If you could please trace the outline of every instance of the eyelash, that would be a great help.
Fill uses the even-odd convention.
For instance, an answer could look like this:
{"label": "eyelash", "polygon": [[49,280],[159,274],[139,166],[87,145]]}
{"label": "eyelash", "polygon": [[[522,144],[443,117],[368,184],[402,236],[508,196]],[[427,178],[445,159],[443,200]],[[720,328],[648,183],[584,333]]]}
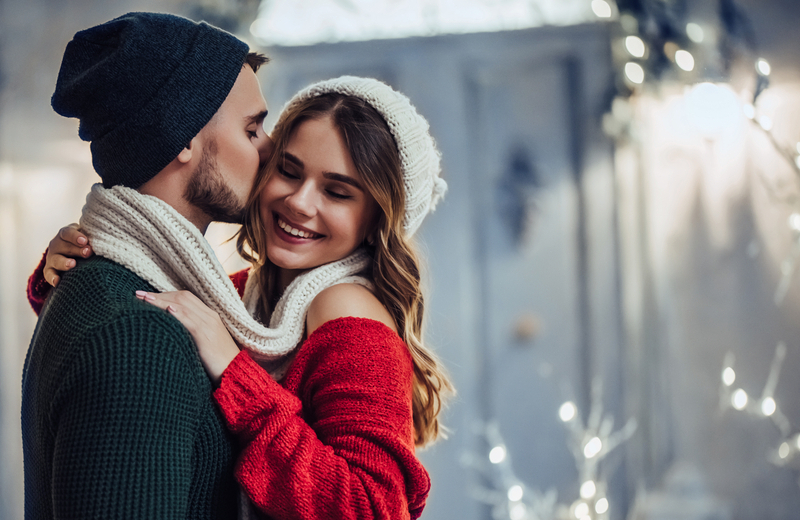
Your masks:
{"label": "eyelash", "polygon": [[328,190],[326,190],[328,194],[332,197],[336,199],[343,200],[351,199],[352,197],[351,195],[347,195],[335,192]]}
{"label": "eyelash", "polygon": [[[325,190],[327,194],[332,197],[339,200],[343,200],[352,199],[353,197],[352,195],[344,194],[329,190]],[[299,179],[299,176],[293,174],[278,165],[277,170],[280,175],[288,179],[295,180]]]}
{"label": "eyelash", "polygon": [[283,176],[287,178],[294,179],[298,179],[299,177],[295,175],[290,173],[282,167],[278,166],[277,169],[279,173]]}
{"label": "eyelash", "polygon": [[256,131],[249,131],[248,129],[247,133],[250,138],[257,138],[258,136],[258,132]]}

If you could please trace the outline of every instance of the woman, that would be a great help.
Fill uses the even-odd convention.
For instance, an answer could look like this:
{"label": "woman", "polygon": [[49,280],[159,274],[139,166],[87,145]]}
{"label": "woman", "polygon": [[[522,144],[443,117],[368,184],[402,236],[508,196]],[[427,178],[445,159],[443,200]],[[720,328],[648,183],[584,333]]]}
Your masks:
{"label": "woman", "polygon": [[[413,450],[436,439],[442,394],[452,389],[438,362],[422,343],[423,302],[418,262],[409,240],[446,188],[439,175],[439,157],[425,123],[405,97],[374,79],[344,77],[318,83],[298,93],[287,105],[274,130],[275,153],[256,181],[237,246],[254,268],[231,276],[235,286],[257,319],[274,327],[287,326],[298,340],[280,356],[266,356],[256,348],[240,349],[218,315],[189,292],[137,293],[138,298],[171,312],[193,336],[209,376],[219,385],[214,395],[230,429],[240,438],[243,448],[235,475],[257,509],[271,518],[418,518],[429,490],[429,478]],[[87,239],[73,227],[52,243],[47,269],[75,264],[60,253],[91,255]],[[44,274],[41,265],[29,284],[32,303],[42,298]],[[344,275],[320,275],[340,264],[350,266]],[[286,317],[295,315],[302,317],[296,324]]]}

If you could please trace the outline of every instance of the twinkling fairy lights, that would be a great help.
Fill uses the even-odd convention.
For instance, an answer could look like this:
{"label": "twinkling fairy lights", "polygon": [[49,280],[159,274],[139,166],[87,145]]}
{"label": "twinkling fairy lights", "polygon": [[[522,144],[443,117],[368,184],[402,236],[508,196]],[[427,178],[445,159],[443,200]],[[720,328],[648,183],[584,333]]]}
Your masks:
{"label": "twinkling fairy lights", "polygon": [[[733,0],[721,0],[718,23],[706,26],[684,19],[683,3],[657,0],[617,1],[612,5],[618,23],[612,30],[612,51],[617,72],[616,93],[603,120],[603,129],[621,146],[632,145],[643,147],[632,100],[644,93],[655,95],[671,91],[676,84],[685,84],[685,101],[688,117],[699,138],[711,143],[729,128],[738,128],[745,118],[754,130],[749,136],[763,135],[793,175],[790,194],[786,195],[783,182],[780,190],[772,186],[757,168],[757,179],[763,183],[772,201],[788,209],[785,232],[789,246],[779,264],[779,278],[773,295],[774,305],[783,306],[796,283],[800,269],[800,141],[776,135],[775,128],[787,128],[778,118],[791,117],[790,112],[778,113],[770,110],[764,92],[769,89],[776,68],[757,50],[749,19]],[[755,417],[769,418],[781,433],[781,439],[768,458],[777,466],[800,469],[800,433],[792,427],[774,395],[779,373],[787,351],[786,343],[778,343],[770,372],[761,395],[751,394],[736,382],[733,353],[726,356],[720,384],[720,406],[722,410],[738,411]],[[763,250],[758,240],[753,239],[747,249],[748,255],[754,258]],[[731,82],[710,83],[727,75]],[[734,90],[734,85],[741,85],[744,78],[748,86]],[[664,79],[670,85],[663,90]],[[741,77],[741,71],[752,76]]]}
{"label": "twinkling fairy lights", "polygon": [[489,486],[481,485],[473,487],[472,494],[475,499],[490,506],[493,520],[560,520],[558,514],[557,493],[554,488],[542,493],[537,489],[528,488],[515,474],[509,453],[496,422],[477,426],[476,432],[489,448],[488,454],[484,455],[468,454],[462,458],[462,464],[476,471]]}
{"label": "twinkling fairy lights", "polygon": [[768,458],[772,463],[778,466],[800,469],[800,433],[794,430],[789,420],[782,412],[775,398],[775,391],[778,384],[780,371],[786,356],[787,346],[782,341],[777,345],[766,382],[759,398],[753,399],[742,386],[736,384],[737,376],[734,366],[735,358],[733,354],[729,352],[725,357],[721,374],[720,387],[720,411],[733,409],[760,418],[769,418],[780,432],[781,436],[777,447],[769,453]]}
{"label": "twinkling fairy lights", "polygon": [[592,386],[592,399],[590,411],[585,425],[577,406],[571,401],[563,402],[558,411],[559,417],[569,431],[568,446],[573,455],[578,472],[579,482],[579,497],[568,504],[558,503],[556,489],[550,489],[545,492],[527,487],[515,473],[511,461],[511,456],[496,423],[480,426],[476,431],[485,441],[489,451],[483,456],[468,455],[462,460],[463,464],[477,471],[491,487],[476,487],[473,491],[473,497],[491,506],[492,516],[496,520],[608,520],[611,508],[607,494],[607,484],[600,471],[600,463],[614,450],[633,435],[636,429],[636,420],[630,419],[622,429],[614,431],[614,418],[604,413],[601,397],[601,384],[596,380]]}
{"label": "twinkling fairy lights", "polygon": [[604,412],[602,401],[602,385],[598,378],[592,382],[590,411],[585,425],[576,405],[570,401],[565,402],[559,409],[559,416],[566,426],[570,435],[568,443],[578,470],[580,484],[580,497],[568,506],[569,518],[580,520],[603,520],[608,518],[610,507],[606,492],[606,483],[599,470],[601,462],[614,450],[633,435],[637,427],[636,419],[629,419],[621,429],[614,431],[614,418]]}

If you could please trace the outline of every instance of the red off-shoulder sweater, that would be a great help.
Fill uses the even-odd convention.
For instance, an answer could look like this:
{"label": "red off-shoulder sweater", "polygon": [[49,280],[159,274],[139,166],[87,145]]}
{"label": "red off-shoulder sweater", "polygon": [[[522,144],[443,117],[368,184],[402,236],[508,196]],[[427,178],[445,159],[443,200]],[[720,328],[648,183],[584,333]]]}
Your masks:
{"label": "red off-shoulder sweater", "polygon": [[[380,322],[361,318],[346,317],[327,322],[314,331],[302,345],[284,378],[277,383],[243,350],[224,371],[214,396],[230,430],[241,440],[242,450],[236,469],[236,477],[260,512],[273,519],[417,519],[422,512],[430,487],[428,474],[415,455],[411,401],[413,366],[407,347],[397,334]],[[28,281],[28,298],[35,311],[40,311],[50,287],[43,279],[44,259]],[[230,276],[241,296],[248,275],[246,270]]]}

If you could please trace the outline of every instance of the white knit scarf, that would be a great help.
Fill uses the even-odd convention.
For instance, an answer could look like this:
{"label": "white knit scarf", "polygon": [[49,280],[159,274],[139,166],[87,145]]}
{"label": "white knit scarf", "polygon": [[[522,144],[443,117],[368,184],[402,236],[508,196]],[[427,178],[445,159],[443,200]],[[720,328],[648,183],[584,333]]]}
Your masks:
{"label": "white knit scarf", "polygon": [[357,283],[371,287],[370,281],[357,275],[367,267],[370,259],[366,252],[358,250],[344,259],[318,267],[297,277],[284,292],[271,317],[269,328],[252,318],[259,299],[259,288],[254,277],[249,277],[242,300],[199,229],[162,200],[122,186],[106,189],[96,183],[87,197],[80,221],[81,230],[88,236],[95,253],[122,265],[147,281],[160,292],[189,290],[219,315],[234,339],[253,353],[275,379],[280,379],[287,369],[294,350],[303,338],[307,310],[314,297],[327,287],[341,283]]}

